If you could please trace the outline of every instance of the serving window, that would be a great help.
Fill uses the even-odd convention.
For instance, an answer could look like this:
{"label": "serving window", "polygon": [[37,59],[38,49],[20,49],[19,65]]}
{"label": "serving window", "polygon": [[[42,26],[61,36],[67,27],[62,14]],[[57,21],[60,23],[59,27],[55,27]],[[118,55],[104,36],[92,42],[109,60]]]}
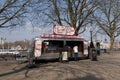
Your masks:
{"label": "serving window", "polygon": [[79,53],[83,54],[84,44],[83,46],[83,41],[66,41],[67,46],[73,49],[74,46],[78,46],[78,49]]}
{"label": "serving window", "polygon": [[[43,43],[42,49],[42,53],[58,53],[62,51],[65,44],[66,44],[66,45],[68,49],[67,51],[70,53],[72,52],[73,54],[73,47],[77,45],[78,47],[78,49],[79,53],[83,53],[84,45],[83,46],[83,41],[70,41],[56,40],[44,40]],[[64,44],[64,42],[65,42],[65,43]]]}
{"label": "serving window", "polygon": [[45,45],[41,48],[43,48],[42,51],[44,53],[55,53],[60,52],[60,50],[63,46],[64,42],[63,41],[55,40],[45,40],[47,41],[43,41],[43,45]]}

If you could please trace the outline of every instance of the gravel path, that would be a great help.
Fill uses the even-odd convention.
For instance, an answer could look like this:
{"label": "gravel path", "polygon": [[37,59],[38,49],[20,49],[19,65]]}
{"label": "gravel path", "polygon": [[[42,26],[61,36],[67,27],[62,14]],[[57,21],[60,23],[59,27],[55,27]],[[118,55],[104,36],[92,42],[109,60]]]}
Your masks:
{"label": "gravel path", "polygon": [[14,61],[0,61],[0,80],[120,80],[120,54],[114,54],[110,55],[106,54],[101,54],[103,55],[98,56],[98,61],[92,61],[89,59],[84,60],[80,60],[76,62],[75,61],[71,61],[64,63],[56,62],[42,63],[36,64],[38,65],[34,68],[29,69],[26,67],[27,63],[23,63],[21,64]]}

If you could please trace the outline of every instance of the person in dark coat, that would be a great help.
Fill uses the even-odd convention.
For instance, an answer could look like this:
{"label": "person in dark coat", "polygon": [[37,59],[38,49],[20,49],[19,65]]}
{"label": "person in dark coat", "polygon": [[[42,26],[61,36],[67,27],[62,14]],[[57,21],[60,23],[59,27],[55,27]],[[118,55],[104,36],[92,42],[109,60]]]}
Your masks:
{"label": "person in dark coat", "polygon": [[96,51],[97,55],[100,55],[100,43],[97,43],[96,46]]}

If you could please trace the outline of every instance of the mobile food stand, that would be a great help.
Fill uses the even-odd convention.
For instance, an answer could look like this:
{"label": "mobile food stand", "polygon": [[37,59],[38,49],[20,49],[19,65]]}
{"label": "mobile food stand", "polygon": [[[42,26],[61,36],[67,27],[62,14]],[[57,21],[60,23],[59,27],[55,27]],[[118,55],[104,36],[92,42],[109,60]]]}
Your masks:
{"label": "mobile food stand", "polygon": [[73,48],[74,46],[78,46],[78,57],[86,57],[87,59],[88,55],[88,47],[85,43],[84,38],[81,36],[79,36],[75,35],[75,31],[74,28],[70,27],[58,26],[54,26],[53,29],[53,34],[41,34],[40,37],[35,39],[34,41],[33,52],[31,54],[32,59],[30,58],[31,60],[44,59],[48,59],[55,58],[60,60],[64,60],[68,61],[70,59],[68,58],[73,58],[74,56]]}

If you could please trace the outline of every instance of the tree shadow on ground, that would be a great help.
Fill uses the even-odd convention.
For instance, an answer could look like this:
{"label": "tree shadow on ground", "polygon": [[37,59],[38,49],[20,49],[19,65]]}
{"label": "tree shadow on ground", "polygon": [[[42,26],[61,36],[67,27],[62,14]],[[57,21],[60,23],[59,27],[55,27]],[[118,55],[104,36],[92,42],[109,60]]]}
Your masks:
{"label": "tree shadow on ground", "polygon": [[25,76],[26,78],[27,76],[27,75],[30,69],[29,69],[27,65],[19,69],[16,69],[12,71],[0,74],[0,78],[1,77],[5,76],[10,75],[21,72],[21,71],[25,71],[26,69]]}
{"label": "tree shadow on ground", "polygon": [[105,79],[101,77],[99,78],[92,74],[89,74],[84,77],[78,77],[70,79],[65,79],[68,80],[103,80]]}
{"label": "tree shadow on ground", "polygon": [[[0,77],[6,76],[18,73],[24,71],[26,72],[22,73],[26,76],[24,77],[28,77],[28,74],[31,69],[35,68],[39,68],[41,65],[42,63],[42,65],[50,62],[45,61],[45,62],[34,64],[36,65],[32,65],[28,64],[19,69],[15,69],[17,68],[15,67],[12,69],[13,71],[6,72],[2,73],[0,73]],[[48,66],[47,64],[46,66]]]}

